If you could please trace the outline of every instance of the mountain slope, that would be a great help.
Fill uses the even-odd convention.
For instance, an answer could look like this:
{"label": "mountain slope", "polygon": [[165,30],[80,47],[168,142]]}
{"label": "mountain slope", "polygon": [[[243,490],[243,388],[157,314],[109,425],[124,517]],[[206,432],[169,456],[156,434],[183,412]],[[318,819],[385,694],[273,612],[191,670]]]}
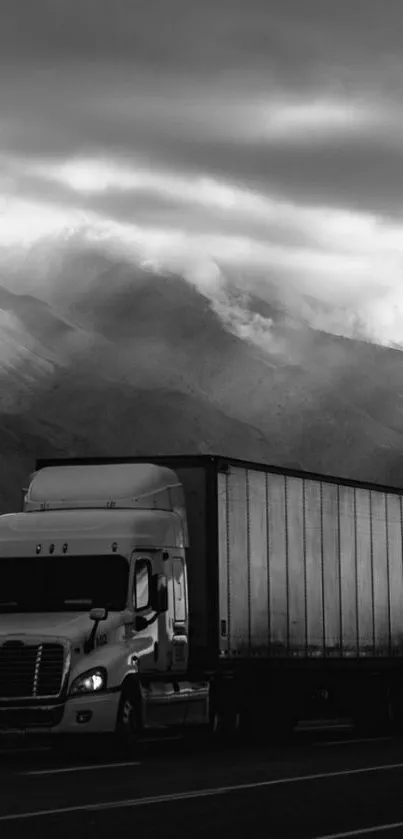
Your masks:
{"label": "mountain slope", "polygon": [[141,389],[99,379],[90,381],[85,376],[70,372],[60,376],[49,391],[39,391],[31,401],[28,412],[0,417],[0,466],[3,477],[0,486],[0,508],[3,512],[14,509],[19,502],[20,490],[33,466],[36,458],[56,455],[118,455],[127,456],[146,453],[165,454],[186,452],[205,453],[216,451],[235,456],[245,446],[253,459],[258,459],[265,448],[264,436],[257,430],[225,414],[214,406],[186,394],[171,390]]}
{"label": "mountain slope", "polygon": [[275,303],[225,295],[219,301],[224,313],[181,277],[148,271],[98,253],[77,251],[58,263],[59,274],[48,292],[47,301],[33,295],[18,295],[0,289],[0,347],[2,354],[0,402],[0,509],[11,509],[20,502],[19,489],[38,456],[91,454],[120,455],[181,452],[212,452],[397,485],[403,485],[403,356],[400,352],[310,329]]}

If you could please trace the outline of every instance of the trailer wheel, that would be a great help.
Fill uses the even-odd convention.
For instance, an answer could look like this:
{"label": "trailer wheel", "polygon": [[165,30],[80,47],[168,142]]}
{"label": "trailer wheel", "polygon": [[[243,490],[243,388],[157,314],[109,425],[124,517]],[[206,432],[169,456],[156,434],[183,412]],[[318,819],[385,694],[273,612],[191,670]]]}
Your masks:
{"label": "trailer wheel", "polygon": [[391,689],[388,696],[389,722],[390,729],[394,735],[401,737],[403,734],[403,691],[401,686],[398,686]]}
{"label": "trailer wheel", "polygon": [[64,758],[71,755],[74,750],[75,746],[79,745],[73,738],[69,738],[65,735],[55,735],[50,742],[52,752],[58,757]]}
{"label": "trailer wheel", "polygon": [[138,697],[136,696],[134,691],[129,689],[124,689],[120,700],[115,731],[116,739],[119,750],[131,755],[139,753],[140,747],[139,739],[141,731],[141,717]]}

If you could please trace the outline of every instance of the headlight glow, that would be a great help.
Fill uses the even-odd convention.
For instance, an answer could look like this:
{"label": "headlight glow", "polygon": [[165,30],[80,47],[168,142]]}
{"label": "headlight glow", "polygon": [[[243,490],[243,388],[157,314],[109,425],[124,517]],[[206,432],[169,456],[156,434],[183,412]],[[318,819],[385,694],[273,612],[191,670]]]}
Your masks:
{"label": "headlight glow", "polygon": [[106,685],[106,673],[103,669],[100,668],[88,671],[82,674],[75,679],[70,689],[70,694],[75,694],[96,692],[105,689]]}

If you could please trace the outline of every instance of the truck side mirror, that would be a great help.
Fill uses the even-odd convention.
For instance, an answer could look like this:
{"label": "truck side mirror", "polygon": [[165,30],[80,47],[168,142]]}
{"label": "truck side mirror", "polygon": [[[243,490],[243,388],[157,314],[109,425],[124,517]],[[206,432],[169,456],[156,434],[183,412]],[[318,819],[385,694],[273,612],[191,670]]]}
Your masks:
{"label": "truck side mirror", "polygon": [[135,623],[134,621],[135,629],[138,633],[139,632],[147,628],[149,624],[148,620],[143,616],[139,615],[138,614],[135,618]]}
{"label": "truck side mirror", "polygon": [[108,609],[104,607],[95,607],[91,609],[89,616],[94,623],[94,625],[92,629],[89,637],[84,643],[84,652],[87,654],[94,649],[95,639],[96,633],[100,622],[107,619],[108,615]]}
{"label": "truck side mirror", "polygon": [[108,611],[106,608],[102,607],[96,607],[91,609],[90,614],[89,616],[91,620],[96,622],[99,623],[99,622],[107,619],[108,615]]}
{"label": "truck side mirror", "polygon": [[150,603],[152,609],[158,613],[166,612],[168,608],[168,601],[167,580],[165,575],[161,574],[157,574],[152,576],[151,584]]}

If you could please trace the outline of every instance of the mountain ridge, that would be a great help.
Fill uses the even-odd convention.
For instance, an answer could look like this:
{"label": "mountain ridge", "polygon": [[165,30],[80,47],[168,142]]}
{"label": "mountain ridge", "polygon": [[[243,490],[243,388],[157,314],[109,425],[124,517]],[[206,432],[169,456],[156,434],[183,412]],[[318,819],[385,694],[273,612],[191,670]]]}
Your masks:
{"label": "mountain ridge", "polygon": [[[403,359],[401,352],[312,329],[282,311],[279,302],[258,304],[252,295],[222,293],[218,304],[226,307],[224,320],[213,299],[175,273],[164,274],[109,257],[104,259],[80,252],[77,260],[59,260],[60,273],[45,300],[34,292],[19,294],[0,287],[0,347],[4,347],[0,395],[0,467],[4,477],[0,484],[0,510],[10,510],[19,505],[19,487],[39,456],[162,454],[189,452],[212,453],[391,485],[403,484]],[[4,363],[6,351],[16,353],[11,364]],[[80,287],[78,265],[87,281]],[[69,272],[75,272],[73,286],[68,286]]]}

